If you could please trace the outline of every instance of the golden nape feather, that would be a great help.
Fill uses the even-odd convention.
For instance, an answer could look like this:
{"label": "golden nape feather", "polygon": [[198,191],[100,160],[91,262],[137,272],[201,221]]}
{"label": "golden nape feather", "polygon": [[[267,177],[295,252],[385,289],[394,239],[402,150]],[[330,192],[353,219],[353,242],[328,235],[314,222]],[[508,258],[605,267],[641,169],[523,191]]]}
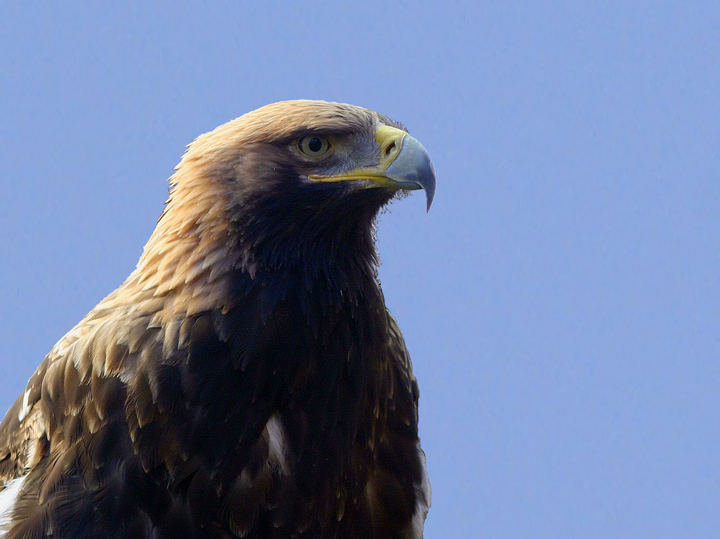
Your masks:
{"label": "golden nape feather", "polygon": [[435,192],[435,173],[426,149],[401,126],[374,112],[350,105],[306,100],[271,104],[227,123],[191,143],[172,177],[168,202],[133,274],[56,344],[38,368],[0,426],[0,538],[182,538],[421,539],[431,493],[418,434],[418,388],[399,326],[387,309],[378,281],[374,229],[378,211],[399,194],[424,189],[429,207]]}

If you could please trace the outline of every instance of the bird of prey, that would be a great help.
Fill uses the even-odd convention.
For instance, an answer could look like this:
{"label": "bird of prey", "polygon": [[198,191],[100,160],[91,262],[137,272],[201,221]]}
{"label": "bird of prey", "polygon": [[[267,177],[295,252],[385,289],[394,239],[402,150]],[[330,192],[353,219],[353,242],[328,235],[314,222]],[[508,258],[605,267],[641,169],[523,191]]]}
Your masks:
{"label": "bird of prey", "polygon": [[57,343],[38,368],[0,426],[0,538],[271,539],[420,539],[431,495],[418,433],[418,389],[401,331],[387,308],[378,280],[374,230],[377,212],[404,191],[424,188],[429,209],[435,190],[435,173],[427,151],[402,126],[377,113],[347,104],[302,100],[270,104],[225,124],[191,143],[170,180],[169,198],[134,272]]}

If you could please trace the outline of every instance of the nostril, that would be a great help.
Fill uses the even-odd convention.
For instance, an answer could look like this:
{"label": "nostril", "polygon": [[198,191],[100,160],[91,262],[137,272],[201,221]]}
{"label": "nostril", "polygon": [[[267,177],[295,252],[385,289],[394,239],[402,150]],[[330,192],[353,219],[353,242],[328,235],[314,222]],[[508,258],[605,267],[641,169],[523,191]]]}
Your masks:
{"label": "nostril", "polygon": [[392,141],[387,147],[385,151],[385,155],[388,156],[395,150],[396,146],[396,142],[394,141]]}

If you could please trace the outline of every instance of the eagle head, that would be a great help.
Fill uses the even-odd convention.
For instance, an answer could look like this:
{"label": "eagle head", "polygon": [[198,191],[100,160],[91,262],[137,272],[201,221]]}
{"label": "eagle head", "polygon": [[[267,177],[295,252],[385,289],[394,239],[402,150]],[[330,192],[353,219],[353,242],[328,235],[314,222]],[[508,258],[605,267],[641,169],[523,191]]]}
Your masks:
{"label": "eagle head", "polygon": [[330,264],[349,257],[352,264],[363,266],[367,260],[376,261],[374,225],[377,212],[393,198],[411,190],[425,189],[428,210],[435,193],[435,172],[427,151],[404,127],[382,115],[361,107],[324,101],[296,100],[271,104],[237,118],[196,139],[189,146],[171,179],[170,195],[165,209],[139,263],[137,275],[145,277],[144,288],[157,286],[161,293],[192,281],[202,274],[206,283],[240,266],[254,277],[258,270],[299,265]]}

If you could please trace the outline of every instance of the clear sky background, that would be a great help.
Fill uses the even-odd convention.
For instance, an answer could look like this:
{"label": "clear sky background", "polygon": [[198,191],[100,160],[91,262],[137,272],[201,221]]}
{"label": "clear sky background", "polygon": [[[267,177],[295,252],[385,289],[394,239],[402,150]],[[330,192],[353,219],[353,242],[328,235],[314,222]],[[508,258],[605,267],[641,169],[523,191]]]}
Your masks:
{"label": "clear sky background", "polygon": [[422,193],[397,203],[380,220],[381,279],[388,303],[403,328],[421,387],[421,433],[434,493],[425,537],[560,538],[712,537],[720,530],[720,6],[717,2],[315,2],[232,2],[94,2],[74,9],[68,4],[5,3],[0,11],[0,405],[6,410],[52,345],[131,272],[163,206],[169,178],[186,145],[198,135],[259,106],[283,99],[310,98],[348,102],[374,109],[406,124],[432,155],[439,178],[435,205],[426,215]]}

